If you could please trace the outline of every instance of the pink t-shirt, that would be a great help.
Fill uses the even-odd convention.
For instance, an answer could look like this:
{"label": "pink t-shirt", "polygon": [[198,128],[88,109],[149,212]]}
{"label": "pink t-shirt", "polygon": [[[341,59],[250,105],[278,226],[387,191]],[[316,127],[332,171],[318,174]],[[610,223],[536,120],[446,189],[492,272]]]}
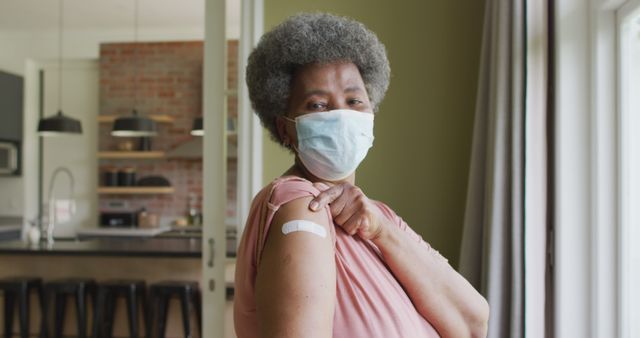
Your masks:
{"label": "pink t-shirt", "polygon": [[[440,337],[436,331],[427,320],[419,314],[408,296],[381,258],[378,248],[370,241],[366,241],[357,236],[350,236],[337,225],[330,231],[335,247],[336,281],[336,302],[334,319],[333,338],[399,338]],[[235,279],[234,321],[237,338],[255,338],[259,336],[255,297],[255,288],[256,274],[268,230],[274,215],[280,206],[298,198],[318,195],[319,191],[309,181],[293,176],[286,176],[277,179],[265,188],[254,198],[249,216],[238,250]],[[411,228],[386,205],[380,202],[376,202],[384,214],[403,230],[409,233],[414,240],[419,241],[428,246]],[[434,250],[434,254],[440,255]]]}

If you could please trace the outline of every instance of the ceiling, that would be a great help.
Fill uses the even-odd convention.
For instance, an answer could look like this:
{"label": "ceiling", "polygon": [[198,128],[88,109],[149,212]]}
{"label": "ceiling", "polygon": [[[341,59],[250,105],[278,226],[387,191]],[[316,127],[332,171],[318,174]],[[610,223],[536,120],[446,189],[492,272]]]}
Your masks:
{"label": "ceiling", "polygon": [[[64,30],[102,30],[132,28],[134,24],[134,9],[135,1],[131,0],[64,0]],[[159,28],[176,27],[185,28],[204,27],[204,0],[139,0],[139,28]],[[58,29],[58,1],[44,0],[1,0],[0,5],[0,31],[45,31]],[[229,25],[239,24],[239,0],[227,0],[227,15]]]}

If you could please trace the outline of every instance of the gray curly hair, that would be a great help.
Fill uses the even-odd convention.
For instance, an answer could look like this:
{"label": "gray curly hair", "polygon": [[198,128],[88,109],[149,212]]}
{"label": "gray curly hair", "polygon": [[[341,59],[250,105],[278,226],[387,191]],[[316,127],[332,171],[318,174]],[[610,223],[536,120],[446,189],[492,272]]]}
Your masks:
{"label": "gray curly hair", "polygon": [[276,117],[286,114],[294,71],[304,65],[314,63],[330,63],[338,61],[353,62],[358,68],[375,112],[383,99],[390,80],[390,69],[384,45],[379,41],[376,35],[361,23],[351,19],[325,13],[302,13],[290,17],[262,36],[257,46],[249,56],[246,72],[246,80],[252,105],[264,127],[268,129],[273,139],[282,145],[276,126]]}

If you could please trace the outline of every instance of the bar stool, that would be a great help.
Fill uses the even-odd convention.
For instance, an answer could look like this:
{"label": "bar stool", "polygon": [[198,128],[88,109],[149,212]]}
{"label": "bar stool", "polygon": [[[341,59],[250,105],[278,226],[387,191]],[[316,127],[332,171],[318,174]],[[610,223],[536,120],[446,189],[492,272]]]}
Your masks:
{"label": "bar stool", "polygon": [[163,281],[151,285],[150,290],[150,297],[151,299],[150,306],[157,318],[152,316],[148,326],[148,333],[152,332],[150,322],[157,321],[156,332],[158,338],[165,338],[166,322],[169,303],[170,299],[175,296],[180,299],[181,305],[184,334],[185,338],[193,338],[190,324],[191,306],[195,307],[198,326],[198,331],[201,335],[202,322],[200,293],[197,282],[187,281]]}
{"label": "bar stool", "polygon": [[47,296],[45,306],[52,303],[55,299],[55,311],[54,338],[62,338],[65,318],[66,306],[67,297],[75,298],[77,317],[77,334],[79,338],[86,338],[87,332],[87,302],[88,296],[91,296],[95,309],[96,299],[96,293],[97,289],[95,280],[88,278],[68,278],[46,282],[45,289]]}
{"label": "bar stool", "polygon": [[115,314],[116,302],[118,297],[124,297],[127,305],[130,337],[135,338],[139,338],[138,313],[139,303],[142,308],[145,326],[148,327],[147,307],[146,298],[146,283],[142,280],[110,280],[99,283],[98,288],[98,297],[93,335],[97,338],[104,337],[113,338],[113,322]]}
{"label": "bar stool", "polygon": [[29,333],[29,321],[30,315],[29,311],[30,305],[30,295],[32,291],[36,291],[40,302],[41,320],[41,330],[40,334],[42,338],[47,337],[46,322],[46,309],[42,284],[42,279],[35,277],[12,277],[10,278],[0,279],[0,288],[4,293],[4,327],[5,337],[8,338],[12,336],[13,324],[14,304],[17,297],[19,311],[18,312],[20,328],[20,338],[27,338]]}

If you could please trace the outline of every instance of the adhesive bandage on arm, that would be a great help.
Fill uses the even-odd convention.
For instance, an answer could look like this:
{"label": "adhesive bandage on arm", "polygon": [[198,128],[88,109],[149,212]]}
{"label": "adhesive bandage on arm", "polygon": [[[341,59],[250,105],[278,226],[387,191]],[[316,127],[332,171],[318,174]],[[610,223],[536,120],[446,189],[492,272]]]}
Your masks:
{"label": "adhesive bandage on arm", "polygon": [[282,232],[285,236],[290,233],[300,231],[312,233],[323,238],[327,237],[327,233],[325,227],[310,221],[304,220],[293,220],[283,224],[282,228]]}

